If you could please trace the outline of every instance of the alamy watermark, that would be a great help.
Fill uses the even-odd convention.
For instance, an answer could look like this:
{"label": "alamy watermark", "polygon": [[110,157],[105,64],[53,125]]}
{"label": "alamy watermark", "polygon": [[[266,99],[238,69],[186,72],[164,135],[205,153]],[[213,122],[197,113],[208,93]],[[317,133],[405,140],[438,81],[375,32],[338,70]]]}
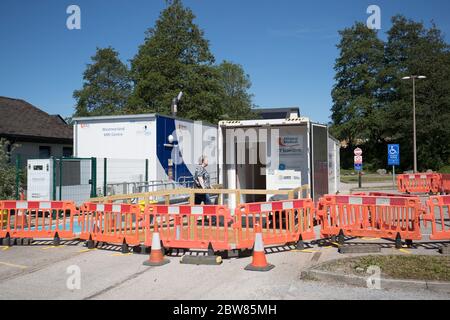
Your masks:
{"label": "alamy watermark", "polygon": [[[196,164],[200,156],[205,156],[211,159],[218,159],[219,164],[234,164],[238,165],[251,164],[259,164],[273,168],[278,168],[280,160],[280,133],[278,128],[227,128],[219,132],[220,138],[217,134],[217,129],[204,126],[201,121],[196,121],[192,130],[182,125],[178,125],[174,131],[166,139],[166,147],[172,147],[171,156],[174,164]],[[215,146],[219,144],[226,146],[224,155],[218,156]]]}
{"label": "alamy watermark", "polygon": [[72,291],[75,290],[80,290],[81,288],[81,269],[79,266],[75,265],[70,265],[72,266],[67,267],[66,272],[69,276],[66,281],[66,288]]}
{"label": "alamy watermark", "polygon": [[366,279],[367,288],[373,290],[381,290],[381,268],[378,266],[374,265],[367,267],[366,273],[371,275]]}
{"label": "alamy watermark", "polygon": [[370,5],[367,9],[367,14],[371,15],[367,18],[367,26],[369,29],[380,30],[381,28],[381,8],[377,5]]}
{"label": "alamy watermark", "polygon": [[67,7],[66,12],[69,16],[67,18],[66,22],[66,26],[68,30],[80,30],[81,28],[81,10],[79,6],[77,5],[71,5]]}

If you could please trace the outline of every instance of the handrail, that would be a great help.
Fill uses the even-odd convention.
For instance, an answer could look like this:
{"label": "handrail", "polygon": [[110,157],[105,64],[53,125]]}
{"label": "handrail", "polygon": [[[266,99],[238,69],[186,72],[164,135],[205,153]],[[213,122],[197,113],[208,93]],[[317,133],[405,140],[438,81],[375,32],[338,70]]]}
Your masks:
{"label": "handrail", "polygon": [[303,191],[306,191],[306,198],[310,197],[310,185],[303,185],[303,186],[290,190],[267,190],[237,189],[200,189],[182,188],[166,190],[160,190],[149,192],[124,195],[118,195],[93,198],[89,200],[90,202],[101,203],[110,203],[116,201],[125,201],[130,202],[135,199],[143,199],[147,204],[150,198],[164,197],[167,203],[169,202],[171,196],[188,195],[192,204],[194,200],[195,194],[210,194],[222,196],[223,195],[236,195],[238,205],[240,200],[240,195],[287,195],[289,199],[294,199],[297,192],[298,194],[298,198],[303,198]]}

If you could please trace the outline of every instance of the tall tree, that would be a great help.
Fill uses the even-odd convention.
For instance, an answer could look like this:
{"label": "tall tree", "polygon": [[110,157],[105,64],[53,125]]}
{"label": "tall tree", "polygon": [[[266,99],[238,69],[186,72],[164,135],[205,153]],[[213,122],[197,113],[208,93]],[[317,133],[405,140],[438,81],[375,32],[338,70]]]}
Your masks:
{"label": "tall tree", "polygon": [[133,96],[129,105],[128,112],[156,112],[166,114],[170,112],[171,100],[181,91],[185,92],[179,108],[178,115],[193,119],[201,119],[216,122],[222,114],[222,107],[220,103],[220,88],[218,71],[214,66],[215,59],[209,48],[209,43],[204,37],[204,32],[194,23],[195,15],[190,9],[183,6],[181,0],[168,1],[168,7],[161,12],[154,28],[150,28],[147,32],[145,41],[132,61],[132,74],[135,85]]}
{"label": "tall tree", "polygon": [[335,79],[336,83],[332,91],[333,104],[332,109],[332,124],[331,131],[338,139],[346,141],[347,146],[342,153],[342,161],[344,166],[349,166],[352,158],[353,146],[365,144],[368,140],[372,143],[365,146],[365,155],[372,163],[377,162],[377,151],[383,143],[380,127],[381,120],[379,116],[380,103],[378,99],[380,92],[380,73],[383,69],[384,55],[384,44],[377,36],[377,32],[360,23],[356,23],[351,28],[347,28],[339,32],[341,37],[338,47],[340,54],[335,63],[336,74]]}
{"label": "tall tree", "polygon": [[251,117],[253,115],[252,110],[252,95],[247,91],[251,88],[251,83],[249,75],[245,73],[241,65],[227,61],[223,61],[217,68],[219,73],[220,80],[220,85],[223,91],[222,94],[221,104],[224,110],[223,119],[243,119]]}
{"label": "tall tree", "polygon": [[387,136],[402,146],[402,166],[406,169],[412,169],[413,159],[413,112],[412,103],[413,91],[411,81],[401,81],[402,77],[413,75],[425,75],[428,79],[416,81],[416,93],[417,145],[419,170],[432,169],[438,169],[450,162],[450,57],[449,48],[440,31],[434,24],[428,30],[423,23],[409,20],[402,16],[398,15],[392,18],[392,26],[388,33],[388,40],[386,46],[386,67],[385,79],[389,88],[385,96],[385,120],[384,125]]}
{"label": "tall tree", "polygon": [[73,95],[77,102],[75,116],[82,116],[110,115],[123,113],[128,101],[132,88],[129,71],[126,65],[120,61],[119,55],[113,48],[97,48],[96,54],[91,58],[93,63],[88,65],[83,75],[84,82],[82,90],[76,90]]}

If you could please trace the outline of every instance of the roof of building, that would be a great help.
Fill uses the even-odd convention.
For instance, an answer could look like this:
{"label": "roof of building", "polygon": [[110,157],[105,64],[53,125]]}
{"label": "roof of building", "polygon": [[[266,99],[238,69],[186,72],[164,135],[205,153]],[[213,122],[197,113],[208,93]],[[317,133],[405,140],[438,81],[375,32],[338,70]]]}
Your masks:
{"label": "roof of building", "polygon": [[254,109],[255,112],[260,115],[262,119],[285,119],[290,118],[290,114],[292,113],[296,113],[298,118],[299,116],[300,118],[300,111],[298,107],[290,107],[286,108],[258,108]]}
{"label": "roof of building", "polygon": [[73,140],[73,130],[72,126],[68,125],[60,115],[51,115],[43,111],[23,100],[5,97],[0,97],[0,136],[18,139],[30,139],[46,141],[55,140],[70,142]]}

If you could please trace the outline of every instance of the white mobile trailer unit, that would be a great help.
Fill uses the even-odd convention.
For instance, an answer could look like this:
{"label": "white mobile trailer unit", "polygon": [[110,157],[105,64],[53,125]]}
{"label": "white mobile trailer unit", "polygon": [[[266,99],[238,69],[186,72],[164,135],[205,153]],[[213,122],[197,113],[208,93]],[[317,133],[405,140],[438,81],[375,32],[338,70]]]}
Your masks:
{"label": "white mobile trailer unit", "polygon": [[[304,185],[310,185],[313,199],[317,200],[321,196],[335,190],[337,169],[329,173],[329,152],[334,154],[332,158],[339,159],[339,149],[328,150],[328,142],[329,136],[327,126],[311,122],[308,118],[300,117],[299,118],[232,121],[220,121],[219,126],[218,142],[219,172],[219,183],[230,189],[260,189],[273,190],[290,189]],[[242,197],[241,201],[268,201],[270,197],[247,196]],[[232,207],[235,200],[231,198]]]}
{"label": "white mobile trailer unit", "polygon": [[[126,167],[127,162],[142,160],[148,160],[148,181],[166,181],[170,180],[177,181],[191,179],[200,156],[206,154],[209,159],[209,170],[212,182],[217,178],[217,126],[156,114],[145,114],[139,115],[110,116],[74,118],[74,156],[81,158],[98,158],[119,159],[123,162],[122,166]],[[113,183],[130,182],[134,177],[131,169],[121,174],[115,174]],[[97,184],[102,185],[98,180]]]}

